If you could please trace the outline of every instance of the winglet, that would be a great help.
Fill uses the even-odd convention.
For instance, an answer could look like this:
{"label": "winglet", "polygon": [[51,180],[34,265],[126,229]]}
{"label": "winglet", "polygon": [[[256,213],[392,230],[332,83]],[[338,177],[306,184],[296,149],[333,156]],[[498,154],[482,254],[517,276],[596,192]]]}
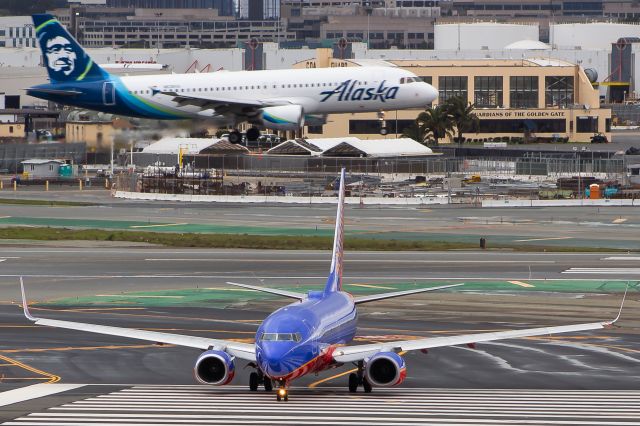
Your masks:
{"label": "winglet", "polygon": [[23,281],[23,277],[21,275],[20,280],[20,282],[22,298],[22,302],[24,314],[27,319],[31,321],[36,321],[37,319],[30,314],[29,310]]}
{"label": "winglet", "polygon": [[629,287],[629,285],[627,284],[619,310],[618,314],[614,320],[609,322],[605,322],[604,325],[607,326],[613,326],[620,319],[623,308],[626,298]]}
{"label": "winglet", "polygon": [[346,184],[345,181],[346,169],[342,167],[340,177],[340,184],[338,194],[338,201],[335,226],[334,241],[330,273],[325,288],[325,294],[342,290],[342,278],[344,251],[344,213],[345,191]]}

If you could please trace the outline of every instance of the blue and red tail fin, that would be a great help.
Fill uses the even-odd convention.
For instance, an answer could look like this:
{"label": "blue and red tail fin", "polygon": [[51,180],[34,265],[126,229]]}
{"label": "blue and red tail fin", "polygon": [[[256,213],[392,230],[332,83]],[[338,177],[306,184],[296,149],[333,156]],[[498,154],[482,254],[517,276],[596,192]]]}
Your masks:
{"label": "blue and red tail fin", "polygon": [[32,16],[38,41],[43,54],[44,61],[51,83],[57,83],[90,80],[100,80],[107,79],[109,74],[95,64],[89,56],[74,38],[61,24],[55,17],[49,14],[36,14]]}
{"label": "blue and red tail fin", "polygon": [[325,294],[342,290],[342,281],[344,246],[343,247],[344,237],[344,212],[345,190],[345,169],[342,168],[340,177],[340,181],[336,219],[331,268],[330,273],[325,288]]}

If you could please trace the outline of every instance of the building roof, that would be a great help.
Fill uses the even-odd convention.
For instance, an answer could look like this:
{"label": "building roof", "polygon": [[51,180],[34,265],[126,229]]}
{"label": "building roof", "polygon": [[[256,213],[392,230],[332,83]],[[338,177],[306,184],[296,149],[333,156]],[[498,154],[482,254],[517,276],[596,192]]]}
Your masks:
{"label": "building roof", "polygon": [[504,47],[505,50],[550,50],[551,46],[547,45],[547,44],[540,41],[534,40],[520,40],[509,44]]}
{"label": "building roof", "polygon": [[167,137],[145,147],[142,151],[143,153],[162,154],[173,154],[178,155],[181,148],[182,148],[184,154],[198,154],[205,149],[215,144],[219,143],[222,139],[200,138],[183,138]]}
{"label": "building roof", "polygon": [[51,163],[64,164],[64,161],[53,159],[30,159],[22,161],[21,160],[21,164],[36,165],[40,165],[47,164]]}
{"label": "building roof", "polygon": [[386,157],[409,156],[419,156],[432,155],[433,153],[431,149],[409,138],[365,140],[353,137],[346,137],[344,138],[304,139],[298,139],[286,141],[271,149],[266,153],[278,155],[305,155],[320,156],[343,157]]}
{"label": "building roof", "polygon": [[225,139],[220,139],[215,142],[211,145],[207,147],[200,151],[200,154],[239,154],[248,153],[249,151],[247,147],[238,144],[234,144]]}

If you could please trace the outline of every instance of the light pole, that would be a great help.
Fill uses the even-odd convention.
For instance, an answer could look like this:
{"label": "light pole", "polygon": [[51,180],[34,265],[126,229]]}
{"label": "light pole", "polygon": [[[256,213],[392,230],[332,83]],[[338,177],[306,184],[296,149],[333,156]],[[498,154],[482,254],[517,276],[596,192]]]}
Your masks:
{"label": "light pole", "polygon": [[80,12],[76,11],[74,15],[74,37],[77,41],[78,39],[78,22],[80,14]]}
{"label": "light pole", "polygon": [[157,49],[157,53],[159,56],[160,50],[160,29],[159,18],[164,14],[160,12],[156,12],[155,15],[157,19],[156,18],[157,36],[157,45],[156,43]]}

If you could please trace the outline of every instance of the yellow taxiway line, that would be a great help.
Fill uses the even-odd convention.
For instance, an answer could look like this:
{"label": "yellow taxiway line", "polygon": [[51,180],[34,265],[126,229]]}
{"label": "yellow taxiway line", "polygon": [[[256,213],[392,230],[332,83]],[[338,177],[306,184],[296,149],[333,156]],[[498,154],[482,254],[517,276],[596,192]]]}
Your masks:
{"label": "yellow taxiway line", "polygon": [[[61,380],[61,377],[38,369],[3,355],[0,355],[0,359],[8,363],[39,375],[44,376],[40,379],[49,380],[45,383],[55,383]],[[9,379],[8,377],[3,379]]]}
{"label": "yellow taxiway line", "polygon": [[536,286],[520,281],[508,281],[509,283],[522,287],[529,288],[533,288]]}

